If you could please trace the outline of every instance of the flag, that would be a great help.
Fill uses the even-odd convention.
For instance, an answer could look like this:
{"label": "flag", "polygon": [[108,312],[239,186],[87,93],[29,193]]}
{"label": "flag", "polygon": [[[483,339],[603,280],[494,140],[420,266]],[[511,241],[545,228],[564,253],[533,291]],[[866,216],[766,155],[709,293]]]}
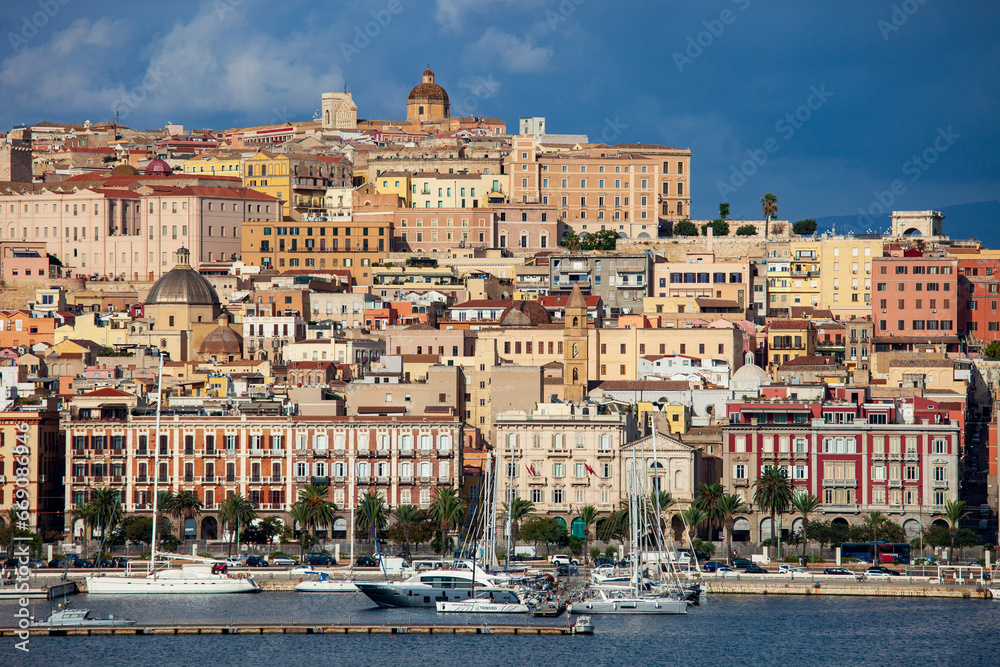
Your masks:
{"label": "flag", "polygon": [[525,464],[528,471],[532,476],[537,476],[537,474],[535,470],[533,465],[531,465]]}
{"label": "flag", "polygon": [[590,465],[586,463],[584,463],[584,465],[589,474],[594,475],[596,475],[596,473]]}

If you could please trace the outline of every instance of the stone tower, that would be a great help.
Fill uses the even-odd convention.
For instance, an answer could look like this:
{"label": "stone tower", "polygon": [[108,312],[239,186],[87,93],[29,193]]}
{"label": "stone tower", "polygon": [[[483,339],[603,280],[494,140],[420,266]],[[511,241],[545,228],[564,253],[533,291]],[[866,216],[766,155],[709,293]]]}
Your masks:
{"label": "stone tower", "polygon": [[322,94],[321,104],[322,108],[322,127],[326,129],[357,130],[357,107],[352,98],[352,94],[345,90],[343,93],[328,92]]}
{"label": "stone tower", "polygon": [[435,82],[435,76],[433,70],[427,69],[422,73],[422,82],[414,87],[409,94],[407,104],[407,123],[417,123],[426,121],[446,119],[450,117],[450,99],[444,88]]}
{"label": "stone tower", "polygon": [[8,181],[20,183],[32,183],[32,151],[31,128],[12,128],[5,137],[0,137],[0,181]]}
{"label": "stone tower", "polygon": [[563,380],[563,397],[565,401],[580,402],[586,396],[588,387],[588,340],[587,303],[578,285],[574,286],[565,306]]}

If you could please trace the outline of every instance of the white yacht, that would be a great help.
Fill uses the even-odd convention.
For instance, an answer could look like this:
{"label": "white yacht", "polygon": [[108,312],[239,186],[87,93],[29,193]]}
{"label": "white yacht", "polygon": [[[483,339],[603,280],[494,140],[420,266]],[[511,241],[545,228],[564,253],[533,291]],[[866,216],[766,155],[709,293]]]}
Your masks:
{"label": "white yacht", "polygon": [[572,603],[568,607],[569,614],[657,614],[666,615],[687,614],[688,604],[686,600],[666,597],[642,596],[629,595],[619,597],[611,595],[602,590],[597,590],[598,596],[594,598]]}
{"label": "white yacht", "polygon": [[469,601],[476,596],[478,589],[497,588],[500,583],[497,578],[471,562],[461,561],[446,569],[438,569],[420,572],[401,582],[356,582],[357,588],[380,607],[435,607],[437,602]]}
{"label": "white yacht", "polygon": [[132,567],[133,563],[129,563],[124,576],[107,573],[100,573],[88,576],[86,580],[88,594],[210,594],[255,593],[261,589],[249,574],[230,574],[225,569],[205,564],[187,564],[177,569],[163,568],[155,570],[150,562],[145,570],[137,571]]}
{"label": "white yacht", "polygon": [[355,593],[359,591],[358,587],[350,580],[346,578],[342,578],[330,577],[328,573],[322,572],[319,579],[307,580],[302,581],[295,586],[294,590],[298,592],[341,593]]}
{"label": "white yacht", "polygon": [[478,613],[528,613],[529,608],[515,591],[508,589],[492,589],[479,590],[473,598],[462,601],[436,601],[437,612]]}

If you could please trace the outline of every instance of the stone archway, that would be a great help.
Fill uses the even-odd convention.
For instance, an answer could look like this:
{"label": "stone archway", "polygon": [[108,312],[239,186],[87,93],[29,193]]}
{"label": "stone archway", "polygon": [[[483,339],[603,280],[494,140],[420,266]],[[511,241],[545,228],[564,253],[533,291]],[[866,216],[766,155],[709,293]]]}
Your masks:
{"label": "stone archway", "polygon": [[908,540],[918,537],[921,531],[920,522],[911,518],[903,522],[903,529]]}
{"label": "stone archway", "polygon": [[944,519],[939,518],[932,521],[931,526],[934,527],[938,527],[949,528],[948,522]]}
{"label": "stone archway", "polygon": [[841,517],[836,517],[831,522],[832,525],[845,526],[845,527],[849,526],[849,522],[845,518]]}
{"label": "stone archway", "polygon": [[743,517],[737,517],[734,522],[734,526],[732,534],[732,540],[735,542],[750,542],[751,525],[749,520]]}
{"label": "stone archway", "polygon": [[201,520],[201,540],[218,540],[218,523],[215,517],[207,516]]}
{"label": "stone archway", "polygon": [[673,540],[678,543],[682,542],[684,535],[684,523],[680,516],[675,514],[671,520],[671,529]]}
{"label": "stone archway", "polygon": [[759,541],[762,542],[771,538],[774,534],[773,523],[770,517],[761,518],[759,525]]}

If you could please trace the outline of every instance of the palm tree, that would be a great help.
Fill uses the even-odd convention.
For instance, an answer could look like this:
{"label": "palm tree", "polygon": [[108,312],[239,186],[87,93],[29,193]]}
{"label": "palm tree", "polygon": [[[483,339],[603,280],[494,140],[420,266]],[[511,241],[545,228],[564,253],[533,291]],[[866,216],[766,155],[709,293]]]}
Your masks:
{"label": "palm tree", "polygon": [[120,523],[123,516],[123,510],[120,500],[120,490],[107,487],[108,488],[92,489],[90,503],[93,507],[97,525],[100,530],[100,536],[97,565],[103,557],[104,549],[108,534],[112,528]]}
{"label": "palm tree", "polygon": [[878,555],[877,530],[886,521],[886,517],[881,511],[869,511],[865,518],[864,523],[865,527],[872,531],[873,535],[873,559],[872,564],[875,565],[879,564]]}
{"label": "palm tree", "polygon": [[945,512],[947,520],[949,524],[949,530],[951,541],[951,547],[949,552],[950,560],[954,562],[954,546],[961,521],[970,516],[970,512],[966,510],[966,502],[956,500],[946,502],[945,507]]}
{"label": "palm tree", "polygon": [[793,485],[787,474],[787,468],[775,466],[767,466],[760,478],[754,482],[754,500],[762,511],[770,512],[771,522],[772,542],[777,531],[776,514],[780,514],[786,511],[792,498],[793,492]]}
{"label": "palm tree", "polygon": [[171,514],[175,515],[179,520],[180,526],[179,531],[182,544],[184,540],[184,526],[186,519],[193,518],[201,513],[203,505],[194,491],[182,490],[173,496],[173,501],[171,507]]}
{"label": "palm tree", "polygon": [[307,542],[310,537],[308,530],[308,524],[310,520],[310,514],[309,507],[300,501],[291,505],[289,513],[293,528],[297,524],[300,528],[300,558],[303,557]]}
{"label": "palm tree", "polygon": [[718,524],[721,529],[722,516],[719,510],[719,504],[725,493],[724,489],[721,484],[702,484],[698,492],[697,504],[706,511],[709,530],[709,541],[712,541],[713,535],[713,527]]}
{"label": "palm tree", "polygon": [[[670,493],[665,491],[654,491],[650,493],[650,500],[651,511],[658,523],[660,524],[661,530],[665,532],[667,524],[665,512],[674,506],[676,502],[672,497]],[[657,511],[657,506],[659,509],[659,513],[656,517]]]}
{"label": "palm tree", "polygon": [[327,499],[329,492],[329,485],[311,483],[305,485],[299,492],[299,502],[307,508],[308,522],[313,528],[312,533],[314,539],[318,542],[317,532],[317,525],[332,525],[337,508],[335,504]]}
{"label": "palm tree", "polygon": [[405,504],[397,507],[392,513],[392,515],[400,529],[403,539],[403,550],[409,557],[410,553],[410,535],[420,522],[423,517],[421,510],[412,504]]}
{"label": "palm tree", "polygon": [[[170,490],[160,490],[157,495],[157,508],[158,520],[173,513],[176,502],[176,497]],[[158,535],[153,537],[158,543],[162,534],[163,524],[161,520],[158,526]]]}
{"label": "palm tree", "polygon": [[800,493],[794,495],[791,501],[791,506],[802,518],[802,527],[803,549],[802,556],[804,560],[806,556],[807,532],[809,521],[809,515],[815,512],[819,508],[820,502],[818,497],[812,494],[806,493]]}
{"label": "palm tree", "polygon": [[234,543],[239,547],[239,532],[241,524],[245,526],[250,524],[257,516],[256,511],[252,504],[240,494],[236,494],[226,499],[220,506],[219,516],[225,526],[232,528],[231,532],[229,554],[232,555],[232,548]]}
{"label": "palm tree", "polygon": [[761,199],[762,209],[765,216],[765,220],[768,224],[773,216],[777,215],[778,208],[778,201],[776,197],[773,193],[766,193]]}
{"label": "palm tree", "polygon": [[727,563],[731,564],[732,546],[732,534],[735,524],[735,516],[746,511],[745,503],[740,496],[735,494],[724,494],[718,505],[720,514],[724,520],[727,543]]}
{"label": "palm tree", "polygon": [[685,525],[685,534],[692,553],[691,554],[693,559],[697,564],[697,556],[693,542],[693,539],[699,526],[708,519],[708,512],[696,504],[692,504],[689,508],[680,512],[680,515]]}
{"label": "palm tree", "polygon": [[[84,543],[85,549],[88,537],[88,533],[92,539],[94,527],[97,525],[97,514],[94,506],[89,502],[78,506],[72,510],[71,514],[74,520],[74,525],[77,520],[81,520],[84,525]],[[15,525],[12,521],[11,526]]]}
{"label": "palm tree", "polygon": [[[533,516],[535,508],[533,503],[528,500],[515,497],[510,506],[505,502],[502,509],[505,521],[509,519],[510,523],[510,529],[513,553],[516,553],[517,539],[521,524],[523,520]],[[511,554],[507,554],[509,559]]]}
{"label": "palm tree", "polygon": [[389,511],[382,496],[376,493],[366,491],[361,498],[355,513],[356,529],[366,536],[370,540],[374,541],[374,537],[379,531],[384,530],[388,523]]}
{"label": "palm tree", "polygon": [[584,533],[584,558],[588,557],[589,553],[589,536],[590,526],[596,522],[598,514],[598,510],[592,505],[586,505],[578,509],[578,515],[583,525]]}
{"label": "palm tree", "polygon": [[467,504],[461,498],[456,489],[449,487],[440,487],[435,491],[435,495],[430,508],[430,516],[440,525],[441,554],[443,558],[447,545],[446,529],[455,527],[462,519]]}

